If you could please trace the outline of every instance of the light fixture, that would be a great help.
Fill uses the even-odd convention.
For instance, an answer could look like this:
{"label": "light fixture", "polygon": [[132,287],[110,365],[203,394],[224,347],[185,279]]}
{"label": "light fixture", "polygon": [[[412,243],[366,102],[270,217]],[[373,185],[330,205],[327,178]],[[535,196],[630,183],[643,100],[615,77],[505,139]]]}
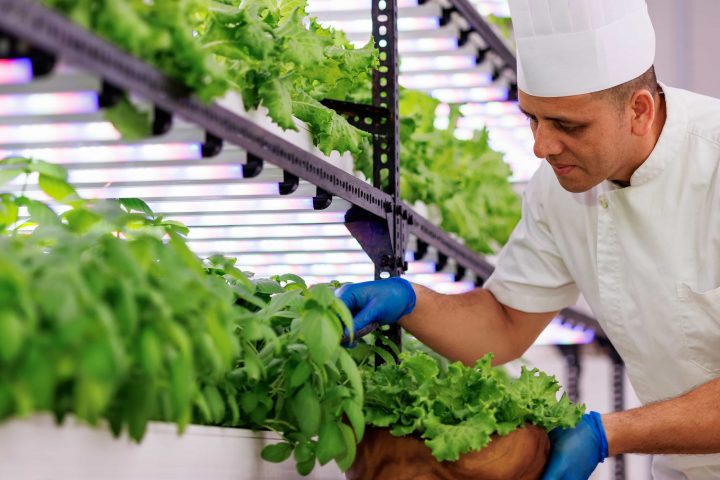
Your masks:
{"label": "light fixture", "polygon": [[[42,93],[22,94],[0,95],[0,117],[27,115],[52,115],[85,114],[95,113],[98,109],[97,92],[64,92],[62,93]],[[2,66],[0,64],[0,73]]]}
{"label": "light fixture", "polygon": [[32,64],[30,60],[25,58],[19,59],[0,59],[0,85],[29,83],[33,79]]}

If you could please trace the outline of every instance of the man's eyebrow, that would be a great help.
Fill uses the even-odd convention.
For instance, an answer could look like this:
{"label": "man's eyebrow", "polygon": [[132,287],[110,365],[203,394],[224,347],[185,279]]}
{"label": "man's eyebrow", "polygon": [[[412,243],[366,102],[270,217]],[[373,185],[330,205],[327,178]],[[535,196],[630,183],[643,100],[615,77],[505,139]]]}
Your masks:
{"label": "man's eyebrow", "polygon": [[[563,117],[559,116],[560,117],[543,117],[548,120],[553,121],[564,123],[577,124],[586,123],[585,121]],[[536,115],[530,113],[523,109],[522,107],[518,106],[519,110],[528,117],[532,118],[536,118]]]}

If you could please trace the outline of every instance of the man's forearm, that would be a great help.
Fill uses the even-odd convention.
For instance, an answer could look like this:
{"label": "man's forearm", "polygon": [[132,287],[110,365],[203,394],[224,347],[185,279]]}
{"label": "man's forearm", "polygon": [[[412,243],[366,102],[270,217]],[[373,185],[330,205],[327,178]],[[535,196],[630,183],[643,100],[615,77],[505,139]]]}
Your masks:
{"label": "man's forearm", "polygon": [[720,379],[716,379],[693,390],[679,397],[635,409],[603,415],[603,422],[608,440],[609,454],[614,455],[625,453],[666,454],[697,454],[720,453]]}
{"label": "man's forearm", "polygon": [[502,306],[488,290],[478,289],[460,295],[443,295],[421,286],[413,285],[417,298],[415,310],[400,322],[401,326],[407,330],[432,349],[452,360],[459,360],[469,365],[487,353],[493,352],[495,364],[501,364],[519,357],[532,343],[554,314],[531,314],[513,311]]}

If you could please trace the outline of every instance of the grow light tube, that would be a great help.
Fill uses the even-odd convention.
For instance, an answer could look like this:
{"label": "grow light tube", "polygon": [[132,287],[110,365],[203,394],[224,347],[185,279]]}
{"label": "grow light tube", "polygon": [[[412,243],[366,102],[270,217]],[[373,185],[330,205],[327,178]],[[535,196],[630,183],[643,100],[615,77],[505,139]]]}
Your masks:
{"label": "grow light tube", "polygon": [[150,199],[151,198],[167,198],[172,197],[183,198],[221,196],[274,196],[279,194],[279,187],[277,183],[243,183],[221,184],[178,185],[144,186],[113,186],[110,182],[107,187],[91,188],[78,188],[78,194],[84,198],[118,198],[133,197]]}
{"label": "grow light tube", "polygon": [[[374,275],[374,266],[366,256],[364,263],[345,263],[337,264],[329,263],[309,264],[305,265],[299,264],[275,264],[260,266],[255,269],[255,273],[260,276],[267,276],[277,274],[278,272],[287,273],[291,273],[302,276],[312,275],[321,276],[333,276],[345,274],[368,275]],[[431,262],[410,262],[408,273],[412,274],[435,273],[435,265]]]}
{"label": "grow light tube", "polygon": [[[397,19],[398,27],[398,31],[402,31],[406,32],[410,31],[433,30],[439,28],[439,17],[401,17]],[[359,33],[372,33],[372,20],[363,18],[354,20],[344,20],[322,21],[323,25],[332,27],[332,28],[343,31],[348,34]]]}
{"label": "grow light tube", "polygon": [[312,198],[270,198],[268,199],[239,199],[217,200],[177,201],[167,201],[151,202],[150,206],[154,211],[168,214],[177,213],[187,213],[194,212],[198,213],[213,212],[261,211],[300,210],[313,210],[313,202]]}
{"label": "grow light tube", "polygon": [[[467,103],[460,106],[460,110],[463,115],[468,116],[478,115],[485,116],[498,116],[519,114],[523,114],[519,109],[517,102],[486,102],[484,103]],[[447,107],[445,115],[449,114],[449,107]]]}
{"label": "grow light tube", "polygon": [[188,246],[199,255],[221,254],[226,251],[275,252],[300,251],[315,252],[346,251],[361,251],[361,247],[353,237],[346,238],[322,238],[284,239],[231,240],[209,241],[188,241]]}
{"label": "grow light tube", "polygon": [[44,93],[22,94],[0,95],[0,117],[26,115],[52,115],[75,114],[88,114],[98,112],[98,98],[96,92],[66,92],[64,93]]}
{"label": "grow light tube", "polygon": [[245,253],[234,250],[230,250],[224,253],[225,256],[237,258],[237,267],[252,271],[253,267],[257,266],[262,268],[266,265],[276,264],[291,265],[310,265],[323,263],[332,264],[342,264],[370,262],[369,258],[363,251],[343,252],[314,252],[280,253]]}
{"label": "grow light tube", "polygon": [[[338,11],[371,9],[372,4],[371,0],[346,0],[339,2],[336,0],[311,0],[308,5],[307,12],[317,15],[324,11]],[[418,6],[417,0],[397,0],[397,8],[415,7]]]}
{"label": "grow light tube", "polygon": [[[225,252],[225,256],[238,258],[237,267],[248,267],[251,271],[253,266],[262,266],[272,264],[309,265],[323,263],[340,264],[370,262],[369,257],[363,251],[341,252],[302,252],[280,253],[247,253],[235,251]],[[414,254],[411,252],[407,252],[405,258],[409,262],[414,262]]]}
{"label": "grow light tube", "polygon": [[447,73],[425,74],[413,74],[409,73],[401,74],[399,78],[400,84],[406,88],[418,89],[437,88],[479,87],[491,85],[492,83],[490,74],[486,72],[468,72],[464,73]]}
{"label": "grow light tube", "polygon": [[370,281],[374,279],[374,275],[371,274],[367,275],[350,275],[328,276],[307,276],[303,278],[308,286],[320,284],[324,284],[329,283],[333,281],[337,281],[343,283],[357,283]]}
{"label": "grow light tube", "polygon": [[508,115],[504,116],[494,116],[490,117],[486,116],[469,116],[458,118],[458,127],[465,128],[474,128],[479,129],[483,126],[486,126],[491,129],[503,128],[507,129],[526,128],[529,130],[528,120],[522,115]]}
{"label": "grow light tube", "polygon": [[0,59],[0,85],[17,84],[22,84],[31,82],[33,78],[32,68],[32,64],[30,60],[25,58],[19,59]]}
{"label": "grow light tube", "polygon": [[134,182],[141,186],[143,181],[169,181],[167,182],[186,180],[200,181],[205,180],[226,180],[230,178],[242,179],[242,164],[212,164],[210,165],[164,166],[117,168],[85,169],[80,170],[70,169],[69,174],[69,181],[73,184],[103,184],[121,182]]}
{"label": "grow light tube", "polygon": [[121,140],[121,135],[110,122],[88,122],[86,123],[62,123],[19,125],[0,125],[0,144],[32,144],[58,142],[97,141]]}
{"label": "grow light tube", "polygon": [[462,88],[439,88],[430,90],[430,94],[435,98],[445,103],[478,102],[496,100],[507,97],[507,88],[503,87],[490,86],[486,87]]}
{"label": "grow light tube", "polygon": [[253,272],[259,277],[275,275],[281,273],[291,273],[302,277],[311,276],[326,276],[330,277],[340,275],[374,275],[374,266],[368,259],[362,263],[332,264],[294,265],[272,265],[258,266]]}
{"label": "grow light tube", "polygon": [[198,227],[191,230],[188,238],[192,240],[202,240],[223,239],[232,238],[236,239],[259,238],[296,238],[315,237],[338,236],[349,236],[347,228],[341,223],[335,224],[311,225],[293,225],[289,226],[284,224],[269,225],[263,226],[247,226],[209,227]]}
{"label": "grow light tube", "polygon": [[269,213],[265,212],[225,213],[206,213],[198,215],[178,215],[173,218],[192,228],[213,227],[231,227],[237,225],[247,226],[252,225],[286,225],[289,229],[291,224],[317,224],[340,223],[344,221],[345,212],[341,211],[326,212],[328,211],[314,212],[275,212]]}
{"label": "grow light tube", "polygon": [[476,67],[476,63],[475,57],[468,55],[441,55],[432,57],[410,57],[401,59],[401,71],[405,73],[417,71],[434,70],[440,70],[471,69]]}
{"label": "grow light tube", "polygon": [[[269,199],[238,199],[216,200],[174,201],[149,201],[148,204],[155,213],[165,215],[180,212],[196,212],[203,215],[207,212],[226,210],[230,212],[250,210],[258,212],[266,211],[291,210],[302,209],[312,211],[312,198],[271,198]],[[52,205],[53,209],[59,212],[67,211],[67,207],[63,205]],[[342,202],[334,202],[333,204],[344,212],[347,206]],[[180,221],[188,216],[178,216],[172,215],[171,219]],[[32,196],[41,197],[41,192],[27,192]],[[245,251],[243,248],[235,251]],[[27,212],[20,215],[27,216]]]}
{"label": "grow light tube", "polygon": [[467,292],[473,290],[475,287],[474,282],[465,281],[461,282],[451,282],[443,283],[427,284],[427,286],[440,293],[447,294],[459,294]]}
{"label": "grow light tube", "polygon": [[593,331],[585,329],[580,326],[574,326],[563,324],[560,320],[556,318],[543,330],[534,343],[534,345],[565,345],[588,344],[593,342],[595,336]]}
{"label": "grow light tube", "polygon": [[458,42],[457,37],[451,37],[429,38],[403,39],[398,39],[398,49],[401,55],[405,53],[431,52],[456,50],[458,47]]}
{"label": "grow light tube", "polygon": [[168,143],[163,144],[110,145],[106,146],[67,147],[47,148],[26,148],[14,150],[0,149],[0,158],[12,155],[16,155],[42,159],[54,163],[92,163],[138,161],[163,160],[201,160],[200,144],[196,143]]}

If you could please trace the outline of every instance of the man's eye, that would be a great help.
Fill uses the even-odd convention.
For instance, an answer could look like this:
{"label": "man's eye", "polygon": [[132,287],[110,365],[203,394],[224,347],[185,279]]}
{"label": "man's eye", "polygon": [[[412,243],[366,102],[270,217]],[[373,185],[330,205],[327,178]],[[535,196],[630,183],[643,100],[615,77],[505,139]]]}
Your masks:
{"label": "man's eye", "polygon": [[581,128],[579,126],[575,125],[557,124],[557,127],[561,130],[567,133],[572,133],[577,131]]}

